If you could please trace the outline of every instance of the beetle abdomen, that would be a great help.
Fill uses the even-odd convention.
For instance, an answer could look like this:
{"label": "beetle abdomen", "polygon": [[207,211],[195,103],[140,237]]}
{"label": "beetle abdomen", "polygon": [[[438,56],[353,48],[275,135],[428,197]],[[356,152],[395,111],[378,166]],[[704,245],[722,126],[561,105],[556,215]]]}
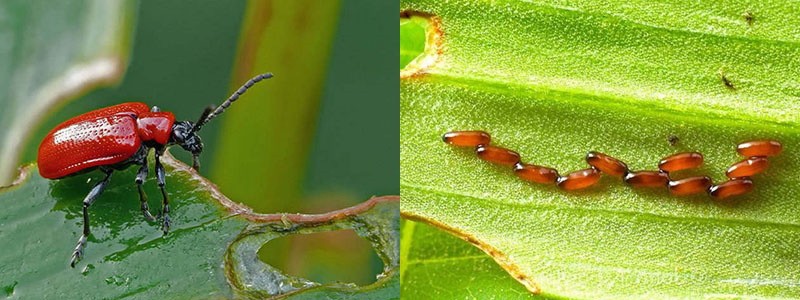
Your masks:
{"label": "beetle abdomen", "polygon": [[47,135],[40,145],[38,155],[39,172],[42,177],[52,179],[64,177],[92,167],[115,164],[124,161],[133,155],[141,147],[141,141],[137,133],[135,116],[128,113],[118,113],[118,114],[73,122],[67,121],[70,125],[57,127]]}

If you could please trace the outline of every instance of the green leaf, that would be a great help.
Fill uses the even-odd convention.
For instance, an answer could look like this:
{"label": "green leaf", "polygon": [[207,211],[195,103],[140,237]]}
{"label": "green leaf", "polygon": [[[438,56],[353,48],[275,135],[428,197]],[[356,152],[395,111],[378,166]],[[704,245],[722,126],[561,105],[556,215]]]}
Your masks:
{"label": "green leaf", "polygon": [[419,16],[401,16],[400,23],[400,46],[400,69],[402,69],[421,54],[424,52],[426,43],[426,32],[430,24],[427,18]]}
{"label": "green leaf", "polygon": [[[794,150],[800,148],[798,132],[800,49],[797,45],[797,28],[782,25],[800,22],[790,3],[750,4],[691,3],[662,4],[642,1],[635,4],[576,1],[565,3],[502,1],[419,1],[401,1],[401,9],[432,14],[441,21],[440,57],[422,73],[401,80],[401,212],[406,217],[432,224],[475,243],[531,291],[554,297],[587,298],[649,298],[800,297],[800,206],[794,196],[800,194],[800,183],[795,173],[799,166]],[[441,135],[450,130],[490,131],[494,144],[520,152],[523,161],[553,167],[563,174],[586,167],[586,151],[600,151],[625,161],[632,170],[654,170],[662,157],[681,151],[701,151],[705,156],[705,165],[697,171],[721,183],[726,167],[742,159],[734,150],[737,143],[753,139],[774,139],[784,143],[785,153],[770,160],[770,170],[754,177],[755,191],[731,201],[715,201],[704,195],[685,198],[671,196],[665,189],[645,190],[632,188],[606,175],[595,189],[565,193],[554,186],[528,183],[516,178],[510,168],[494,166],[477,158],[472,149],[457,149],[441,142]],[[741,16],[748,11],[754,18],[751,24]],[[674,147],[667,140],[673,135],[680,139]]]}
{"label": "green leaf", "polygon": [[[166,156],[167,184],[170,198],[172,229],[168,235],[162,236],[159,224],[148,223],[141,215],[135,183],[135,167],[115,173],[107,189],[89,210],[92,233],[85,251],[85,256],[75,269],[69,267],[69,257],[82,230],[81,202],[101,174],[91,173],[54,181],[43,179],[32,165],[24,168],[18,184],[0,189],[0,203],[4,208],[0,215],[0,239],[9,245],[0,257],[0,286],[10,298],[48,299],[58,297],[70,299],[105,298],[186,299],[232,297],[241,298],[261,298],[272,295],[281,294],[302,298],[312,295],[331,297],[346,295],[368,298],[396,296],[399,290],[398,261],[399,218],[397,197],[378,197],[347,209],[317,215],[283,214],[265,215],[252,213],[250,209],[228,199],[217,190],[215,186],[170,156]],[[294,234],[305,234],[344,229],[351,229],[371,243],[384,262],[385,268],[375,283],[362,287],[344,283],[321,284],[287,275],[255,259],[259,247],[272,239]],[[161,197],[154,179],[144,183],[152,210],[157,211]]]}
{"label": "green leaf", "polygon": [[127,63],[135,5],[135,1],[121,0],[103,1],[95,0],[60,2],[43,2],[20,0],[10,0],[0,3],[0,75],[0,167],[0,185],[8,185],[12,179],[26,141],[41,120],[43,114],[65,99],[74,97],[97,85],[114,83],[119,80]]}
{"label": "green leaf", "polygon": [[404,220],[401,223],[401,251],[403,255],[401,263],[401,272],[402,294],[404,298],[413,299],[433,298],[446,299],[489,299],[493,298],[512,299],[530,299],[535,298],[524,287],[520,285],[502,269],[488,256],[468,243],[423,223]]}

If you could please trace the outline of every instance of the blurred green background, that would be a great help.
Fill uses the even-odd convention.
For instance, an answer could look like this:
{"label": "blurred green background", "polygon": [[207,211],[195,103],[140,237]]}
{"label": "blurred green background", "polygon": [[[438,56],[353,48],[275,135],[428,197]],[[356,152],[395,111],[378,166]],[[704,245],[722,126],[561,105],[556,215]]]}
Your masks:
{"label": "blurred green background", "polygon": [[[29,141],[24,152],[23,162],[34,161],[39,141],[54,126],[73,116],[94,109],[128,101],[142,101],[174,113],[179,120],[195,120],[206,105],[218,104],[245,80],[236,80],[235,71],[261,65],[238,57],[244,38],[239,33],[257,24],[246,24],[247,9],[269,9],[264,20],[279,22],[283,6],[306,12],[327,8],[328,12],[314,12],[330,19],[333,28],[319,28],[320,31],[332,30],[332,35],[320,35],[329,49],[306,47],[294,39],[302,41],[315,31],[302,26],[317,20],[289,19],[303,34],[282,33],[275,38],[265,36],[271,47],[287,52],[318,53],[318,65],[295,68],[284,60],[271,58],[267,49],[265,62],[284,62],[276,70],[266,66],[254,73],[272,71],[276,77],[256,86],[260,91],[281,91],[280,84],[285,90],[316,89],[306,94],[318,96],[306,101],[306,116],[294,116],[307,127],[308,135],[301,135],[298,140],[283,141],[269,134],[297,128],[281,128],[282,123],[262,122],[244,129],[241,122],[225,120],[245,113],[260,115],[261,111],[247,111],[245,102],[292,103],[291,94],[271,93],[272,98],[260,98],[258,93],[248,92],[223,115],[206,126],[201,133],[205,146],[201,159],[203,175],[218,183],[222,191],[235,201],[245,203],[260,212],[297,212],[316,213],[347,207],[377,195],[399,194],[399,121],[398,82],[395,68],[397,43],[396,26],[397,3],[389,1],[356,0],[328,1],[206,1],[201,5],[190,5],[187,1],[170,0],[166,1],[143,1],[138,5],[130,61],[122,82],[117,86],[98,89],[53,110]],[[271,242],[261,250],[262,259],[293,274],[322,282],[338,281],[365,284],[373,282],[382,265],[369,244],[351,232],[337,232]],[[278,151],[285,148],[295,149],[300,162],[294,165],[296,177],[285,177],[269,166],[286,159],[272,155],[257,155],[261,151]],[[281,115],[281,105],[264,108],[263,117]],[[299,193],[286,192],[277,197],[271,191],[298,185]],[[191,159],[180,148],[170,151],[187,163]],[[323,80],[317,84],[305,84],[304,79],[316,75]],[[224,169],[229,165],[247,165],[249,169]],[[257,142],[258,148],[246,143],[248,139]],[[259,172],[275,175],[263,178]],[[251,154],[238,156],[239,150]],[[220,145],[223,135],[226,145]]]}

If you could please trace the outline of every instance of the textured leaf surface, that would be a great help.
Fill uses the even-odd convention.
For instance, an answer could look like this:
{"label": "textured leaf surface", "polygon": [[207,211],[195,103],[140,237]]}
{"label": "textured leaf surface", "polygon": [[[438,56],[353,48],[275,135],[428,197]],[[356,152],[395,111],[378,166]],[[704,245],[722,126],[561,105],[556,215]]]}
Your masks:
{"label": "textured leaf surface", "polygon": [[53,107],[58,101],[80,93],[95,85],[112,82],[119,79],[127,60],[133,17],[135,13],[135,2],[126,0],[49,2],[11,0],[0,3],[0,107],[0,185],[6,185],[11,181],[26,140],[39,122],[42,115]]}
{"label": "textured leaf surface", "polygon": [[[800,21],[791,3],[771,2],[769,7],[752,4],[746,7],[711,2],[686,5],[678,3],[601,4],[593,1],[528,2],[514,1],[401,1],[401,9],[428,12],[440,18],[443,44],[437,63],[418,76],[401,79],[401,209],[404,216],[436,225],[478,245],[528,289],[548,296],[587,298],[651,298],[755,296],[800,298],[800,207],[796,149],[800,146],[797,125],[800,104],[798,28],[784,25]],[[530,184],[517,179],[511,170],[480,161],[470,149],[456,149],[441,142],[443,132],[470,129],[489,130],[495,144],[519,151],[525,161],[557,168],[562,174],[587,166],[583,158],[588,150],[600,151],[624,160],[632,170],[655,169],[661,157],[680,151],[701,151],[707,160],[699,171],[720,182],[727,166],[741,159],[734,150],[736,143],[751,139],[776,139],[785,144],[785,153],[771,160],[770,170],[755,177],[755,191],[734,201],[716,202],[705,196],[677,198],[664,190],[634,190],[615,178],[604,177],[597,188],[580,192],[562,192],[554,186]],[[680,139],[674,147],[667,140],[672,134]],[[755,17],[750,25],[742,15],[749,12]],[[733,87],[725,86],[723,74]]]}
{"label": "textured leaf surface", "polygon": [[[196,299],[201,298],[258,298],[279,293],[301,298],[310,295],[337,297],[344,295],[369,298],[378,296],[388,298],[398,293],[398,197],[375,198],[353,207],[321,215],[267,215],[253,214],[245,207],[231,201],[217,191],[215,186],[170,157],[165,160],[173,226],[168,236],[162,236],[158,224],[149,224],[141,215],[134,181],[135,168],[115,173],[107,190],[90,209],[91,233],[84,258],[75,269],[69,268],[69,257],[81,231],[81,200],[100,176],[90,174],[54,181],[41,178],[34,167],[26,167],[27,178],[17,185],[0,189],[0,203],[4,208],[0,216],[0,240],[9,245],[0,257],[0,285],[9,299],[47,298],[142,298]],[[351,228],[371,243],[385,263],[384,271],[375,283],[362,287],[344,283],[321,284],[287,275],[255,259],[258,248],[271,239],[293,234],[303,234]],[[152,210],[159,208],[160,196],[154,179],[145,183]]]}
{"label": "textured leaf surface", "polygon": [[403,298],[412,299],[435,298],[442,299],[537,299],[519,284],[502,269],[488,256],[471,245],[428,224],[405,220],[401,223],[402,233],[401,244],[403,256],[401,272]]}

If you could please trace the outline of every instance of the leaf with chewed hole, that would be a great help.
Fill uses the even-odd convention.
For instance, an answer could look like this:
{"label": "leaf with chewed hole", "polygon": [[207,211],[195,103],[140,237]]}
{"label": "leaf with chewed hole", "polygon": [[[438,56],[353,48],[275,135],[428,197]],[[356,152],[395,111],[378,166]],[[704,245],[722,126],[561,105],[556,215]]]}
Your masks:
{"label": "leaf with chewed hole", "polygon": [[[223,196],[214,185],[168,155],[164,158],[171,209],[172,229],[168,235],[162,236],[159,224],[147,222],[140,213],[138,196],[134,182],[136,168],[115,172],[107,189],[89,209],[92,234],[85,249],[85,256],[74,269],[69,267],[69,258],[82,229],[81,200],[102,175],[98,172],[52,181],[40,177],[34,166],[24,167],[16,185],[0,188],[0,240],[16,246],[7,248],[0,257],[0,285],[10,299],[40,299],[139,298],[152,299],[259,298],[279,294],[292,297],[341,297],[345,295],[365,298],[390,297],[399,291],[398,253],[399,225],[399,197],[376,197],[350,208],[317,215],[284,214],[270,215],[257,214]],[[322,284],[284,274],[257,259],[257,250],[265,243],[277,237],[335,230],[351,229],[371,244],[384,262],[384,270],[373,284],[362,286],[344,283]],[[154,178],[144,182],[151,210],[156,213],[160,208],[160,195]]]}
{"label": "leaf with chewed hole", "polygon": [[400,36],[401,40],[400,57],[400,69],[402,69],[424,52],[426,43],[426,32],[430,24],[427,19],[421,16],[409,15],[401,15],[400,24]]}
{"label": "leaf with chewed hole", "polygon": [[[800,195],[799,165],[800,75],[800,30],[791,24],[800,22],[792,3],[780,1],[766,4],[708,1],[692,3],[569,1],[467,1],[403,0],[400,9],[435,15],[439,39],[435,62],[401,80],[401,211],[403,216],[444,229],[482,249],[529,291],[552,297],[603,299],[765,297],[800,298],[800,204],[794,195]],[[770,158],[770,168],[752,178],[756,188],[749,194],[720,202],[705,195],[677,198],[665,189],[635,189],[615,177],[603,176],[598,185],[588,190],[567,192],[550,185],[525,182],[516,177],[511,168],[492,165],[476,157],[474,150],[449,146],[440,140],[443,133],[454,130],[485,130],[492,134],[492,144],[518,151],[524,162],[556,168],[562,174],[587,167],[585,154],[596,150],[624,161],[633,170],[655,170],[660,159],[675,152],[696,151],[705,154],[705,165],[680,175],[707,174],[717,183],[725,179],[725,168],[742,159],[734,150],[737,143],[753,139],[776,139],[784,144],[784,154]],[[420,265],[408,265],[400,273],[404,290],[419,281],[404,281]],[[433,284],[419,286],[430,291],[450,286]],[[458,273],[464,278],[474,277],[473,270]],[[427,241],[409,240],[410,247]],[[753,18],[749,21],[741,16],[747,11]]]}

